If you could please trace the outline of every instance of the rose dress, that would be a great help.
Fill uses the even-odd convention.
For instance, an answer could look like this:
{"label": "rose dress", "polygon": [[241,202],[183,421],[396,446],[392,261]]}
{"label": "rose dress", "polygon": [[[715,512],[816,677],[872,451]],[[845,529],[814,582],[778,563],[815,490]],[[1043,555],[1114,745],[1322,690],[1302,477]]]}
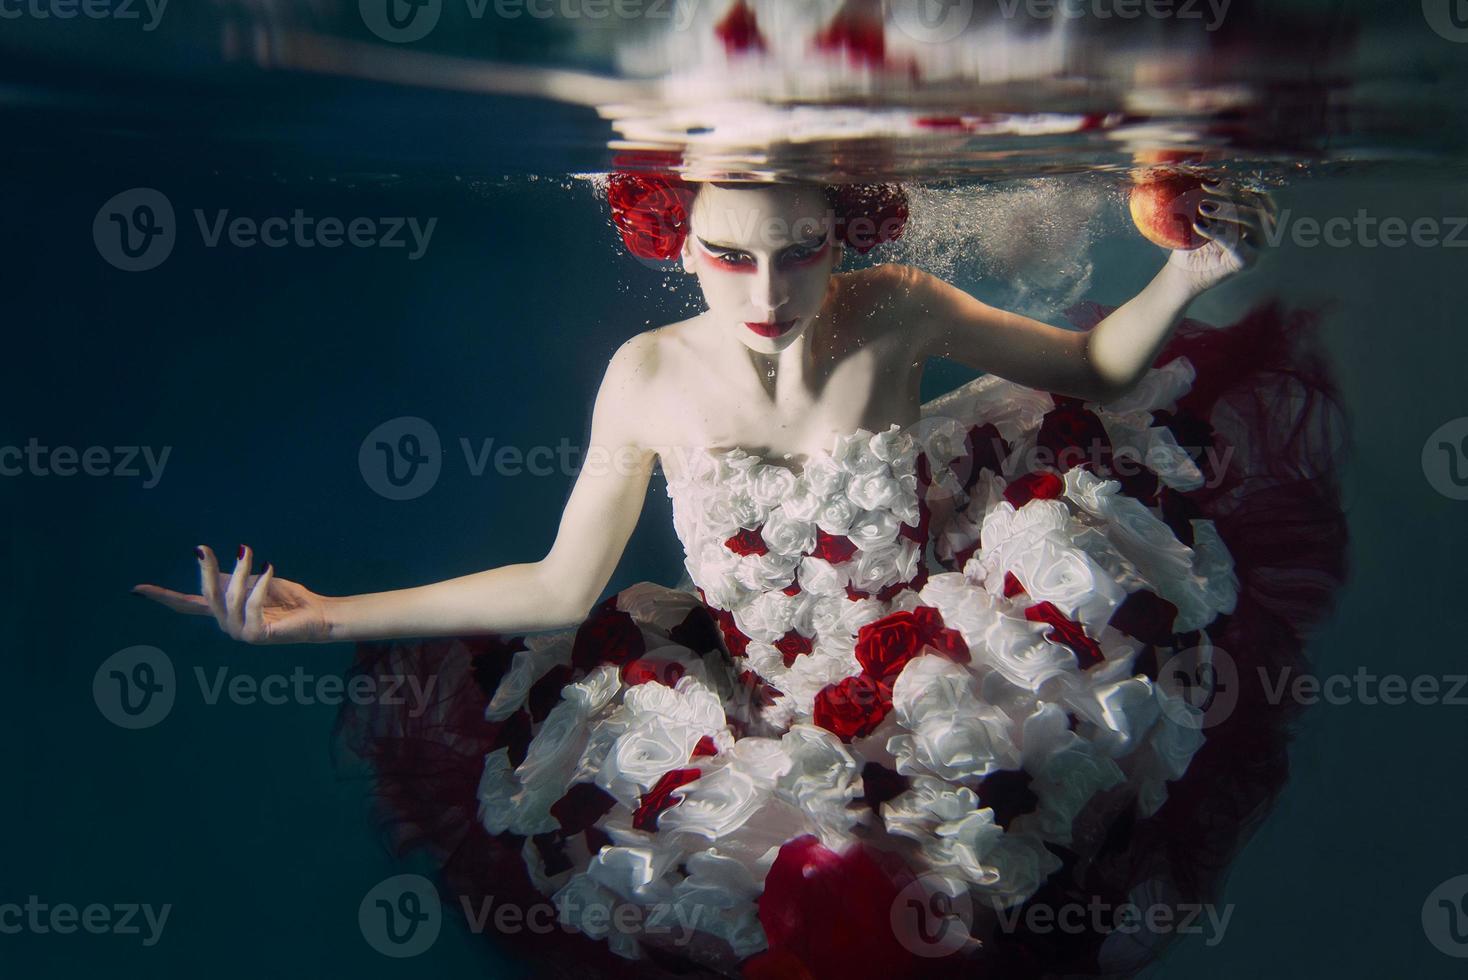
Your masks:
{"label": "rose dress", "polygon": [[[677,588],[642,581],[605,599],[578,628],[536,634],[361,645],[360,670],[435,675],[440,699],[417,718],[382,706],[343,709],[348,744],[374,765],[383,817],[399,845],[425,844],[441,864],[444,893],[554,904],[560,927],[547,937],[509,936],[548,971],[594,975],[903,976],[1129,974],[1157,953],[1138,933],[1031,934],[1008,918],[1033,903],[1203,900],[1285,776],[1284,719],[1249,675],[1299,659],[1302,630],[1322,614],[1344,573],[1344,529],[1333,477],[1334,405],[1325,372],[1308,348],[1312,319],[1266,305],[1223,331],[1186,320],[1155,365],[1128,395],[1100,406],[984,376],[924,405],[917,423],[841,433],[796,469],[736,449],[695,449],[667,488],[686,567]],[[1091,303],[1071,313],[1088,326],[1108,311]]]}

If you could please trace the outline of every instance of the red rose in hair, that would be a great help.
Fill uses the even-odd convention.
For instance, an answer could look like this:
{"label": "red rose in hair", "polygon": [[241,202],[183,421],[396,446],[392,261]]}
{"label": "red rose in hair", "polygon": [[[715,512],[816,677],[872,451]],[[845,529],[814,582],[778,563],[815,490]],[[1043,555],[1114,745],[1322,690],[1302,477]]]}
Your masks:
{"label": "red rose in hair", "polygon": [[837,683],[825,687],[815,695],[813,716],[815,724],[837,735],[845,742],[871,734],[892,708],[890,686],[863,673],[848,677]]}
{"label": "red rose in hair", "polygon": [[607,194],[613,224],[620,233],[627,248],[633,255],[646,259],[669,260],[679,255],[688,227],[688,214],[694,195],[694,189],[677,177],[632,173],[612,173],[608,179]]}
{"label": "red rose in hair", "polygon": [[899,184],[866,185],[860,184],[828,185],[826,192],[828,202],[834,212],[836,238],[862,255],[883,243],[900,238],[909,215],[907,196]]}

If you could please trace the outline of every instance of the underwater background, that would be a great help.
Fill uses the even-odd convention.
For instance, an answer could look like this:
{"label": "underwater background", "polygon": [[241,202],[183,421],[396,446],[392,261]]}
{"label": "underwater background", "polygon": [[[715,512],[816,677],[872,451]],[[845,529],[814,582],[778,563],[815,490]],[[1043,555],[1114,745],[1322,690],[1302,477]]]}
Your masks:
{"label": "underwater background", "polygon": [[[377,82],[294,76],[194,87],[186,70],[140,80],[98,47],[80,73],[39,54],[9,62],[0,171],[0,318],[4,331],[0,447],[38,447],[0,478],[0,650],[4,650],[0,902],[172,906],[162,936],[0,932],[0,972],[7,976],[534,976],[451,917],[426,954],[395,961],[364,943],[357,908],[377,882],[424,865],[392,858],[372,831],[365,781],[332,765],[333,706],[296,697],[274,705],[208,697],[217,679],[342,675],[352,660],[348,645],[249,647],[129,594],[140,580],[193,590],[200,542],[226,558],[243,541],[283,576],[330,595],[395,589],[541,557],[554,537],[605,360],[626,336],[697,310],[692,281],[633,259],[618,244],[594,182],[571,175],[608,168],[605,150],[587,143],[588,111],[540,101],[399,89]],[[1317,673],[1441,678],[1444,695],[1468,669],[1463,626],[1468,493],[1468,437],[1467,228],[1456,243],[1375,245],[1355,232],[1339,245],[1287,237],[1258,268],[1199,299],[1189,315],[1221,326],[1267,297],[1322,310],[1322,333],[1350,418],[1353,439],[1345,485],[1352,577],[1308,648]],[[1468,872],[1467,686],[1456,703],[1319,703],[1303,713],[1284,795],[1232,867],[1225,896],[1232,913],[1222,942],[1187,936],[1146,977],[1460,977],[1468,940],[1429,935],[1424,906],[1440,885]],[[1057,323],[1080,298],[1119,305],[1151,279],[1165,256],[1131,227],[1118,173],[1070,166],[1067,173],[924,176],[911,183],[916,212],[948,227],[942,250],[918,238],[891,259],[929,263],[979,298]],[[1388,151],[1350,165],[1274,167],[1275,200],[1297,220],[1368,217],[1468,223],[1462,160]],[[138,644],[164,650],[179,679],[173,709],[157,725],[128,731],[99,711],[93,679],[108,656]],[[298,211],[316,221],[367,219],[380,238],[396,224],[403,246],[279,247],[209,239],[219,217],[290,218]],[[176,215],[170,250],[153,267],[126,272],[105,236],[107,202],[141,188],[160,194]],[[417,418],[439,439],[441,468],[429,489],[395,500],[364,460],[364,442]],[[682,559],[661,474],[655,474],[642,520],[604,595],[641,580],[676,584]],[[926,400],[972,376],[958,365],[930,362],[923,383]],[[551,43],[530,29],[496,44],[527,59]],[[492,458],[501,446],[558,460],[538,472]],[[58,446],[98,464],[68,476]]]}

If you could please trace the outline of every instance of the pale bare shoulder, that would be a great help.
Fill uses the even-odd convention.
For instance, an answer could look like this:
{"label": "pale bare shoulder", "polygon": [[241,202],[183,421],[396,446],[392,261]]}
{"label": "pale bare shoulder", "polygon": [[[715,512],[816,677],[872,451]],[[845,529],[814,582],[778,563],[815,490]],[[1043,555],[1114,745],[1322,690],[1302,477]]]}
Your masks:
{"label": "pale bare shoulder", "polygon": [[839,275],[842,293],[838,302],[847,315],[843,318],[847,328],[859,334],[862,342],[893,338],[911,339],[915,315],[927,307],[935,284],[942,281],[917,268],[897,263],[885,263]]}
{"label": "pale bare shoulder", "polygon": [[608,416],[617,420],[616,428],[625,442],[647,448],[659,445],[668,439],[669,414],[667,410],[670,394],[668,381],[689,345],[688,326],[690,320],[644,330],[626,339],[616,350],[609,361],[598,398],[598,412],[604,402]]}

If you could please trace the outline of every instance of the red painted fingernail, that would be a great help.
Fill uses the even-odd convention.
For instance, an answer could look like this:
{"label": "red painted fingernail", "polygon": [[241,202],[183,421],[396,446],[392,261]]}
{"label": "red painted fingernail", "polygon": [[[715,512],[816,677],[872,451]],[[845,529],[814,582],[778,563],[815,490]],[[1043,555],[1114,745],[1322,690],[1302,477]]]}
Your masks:
{"label": "red painted fingernail", "polygon": [[237,554],[237,560],[243,560],[246,549],[242,543],[239,547]]}

